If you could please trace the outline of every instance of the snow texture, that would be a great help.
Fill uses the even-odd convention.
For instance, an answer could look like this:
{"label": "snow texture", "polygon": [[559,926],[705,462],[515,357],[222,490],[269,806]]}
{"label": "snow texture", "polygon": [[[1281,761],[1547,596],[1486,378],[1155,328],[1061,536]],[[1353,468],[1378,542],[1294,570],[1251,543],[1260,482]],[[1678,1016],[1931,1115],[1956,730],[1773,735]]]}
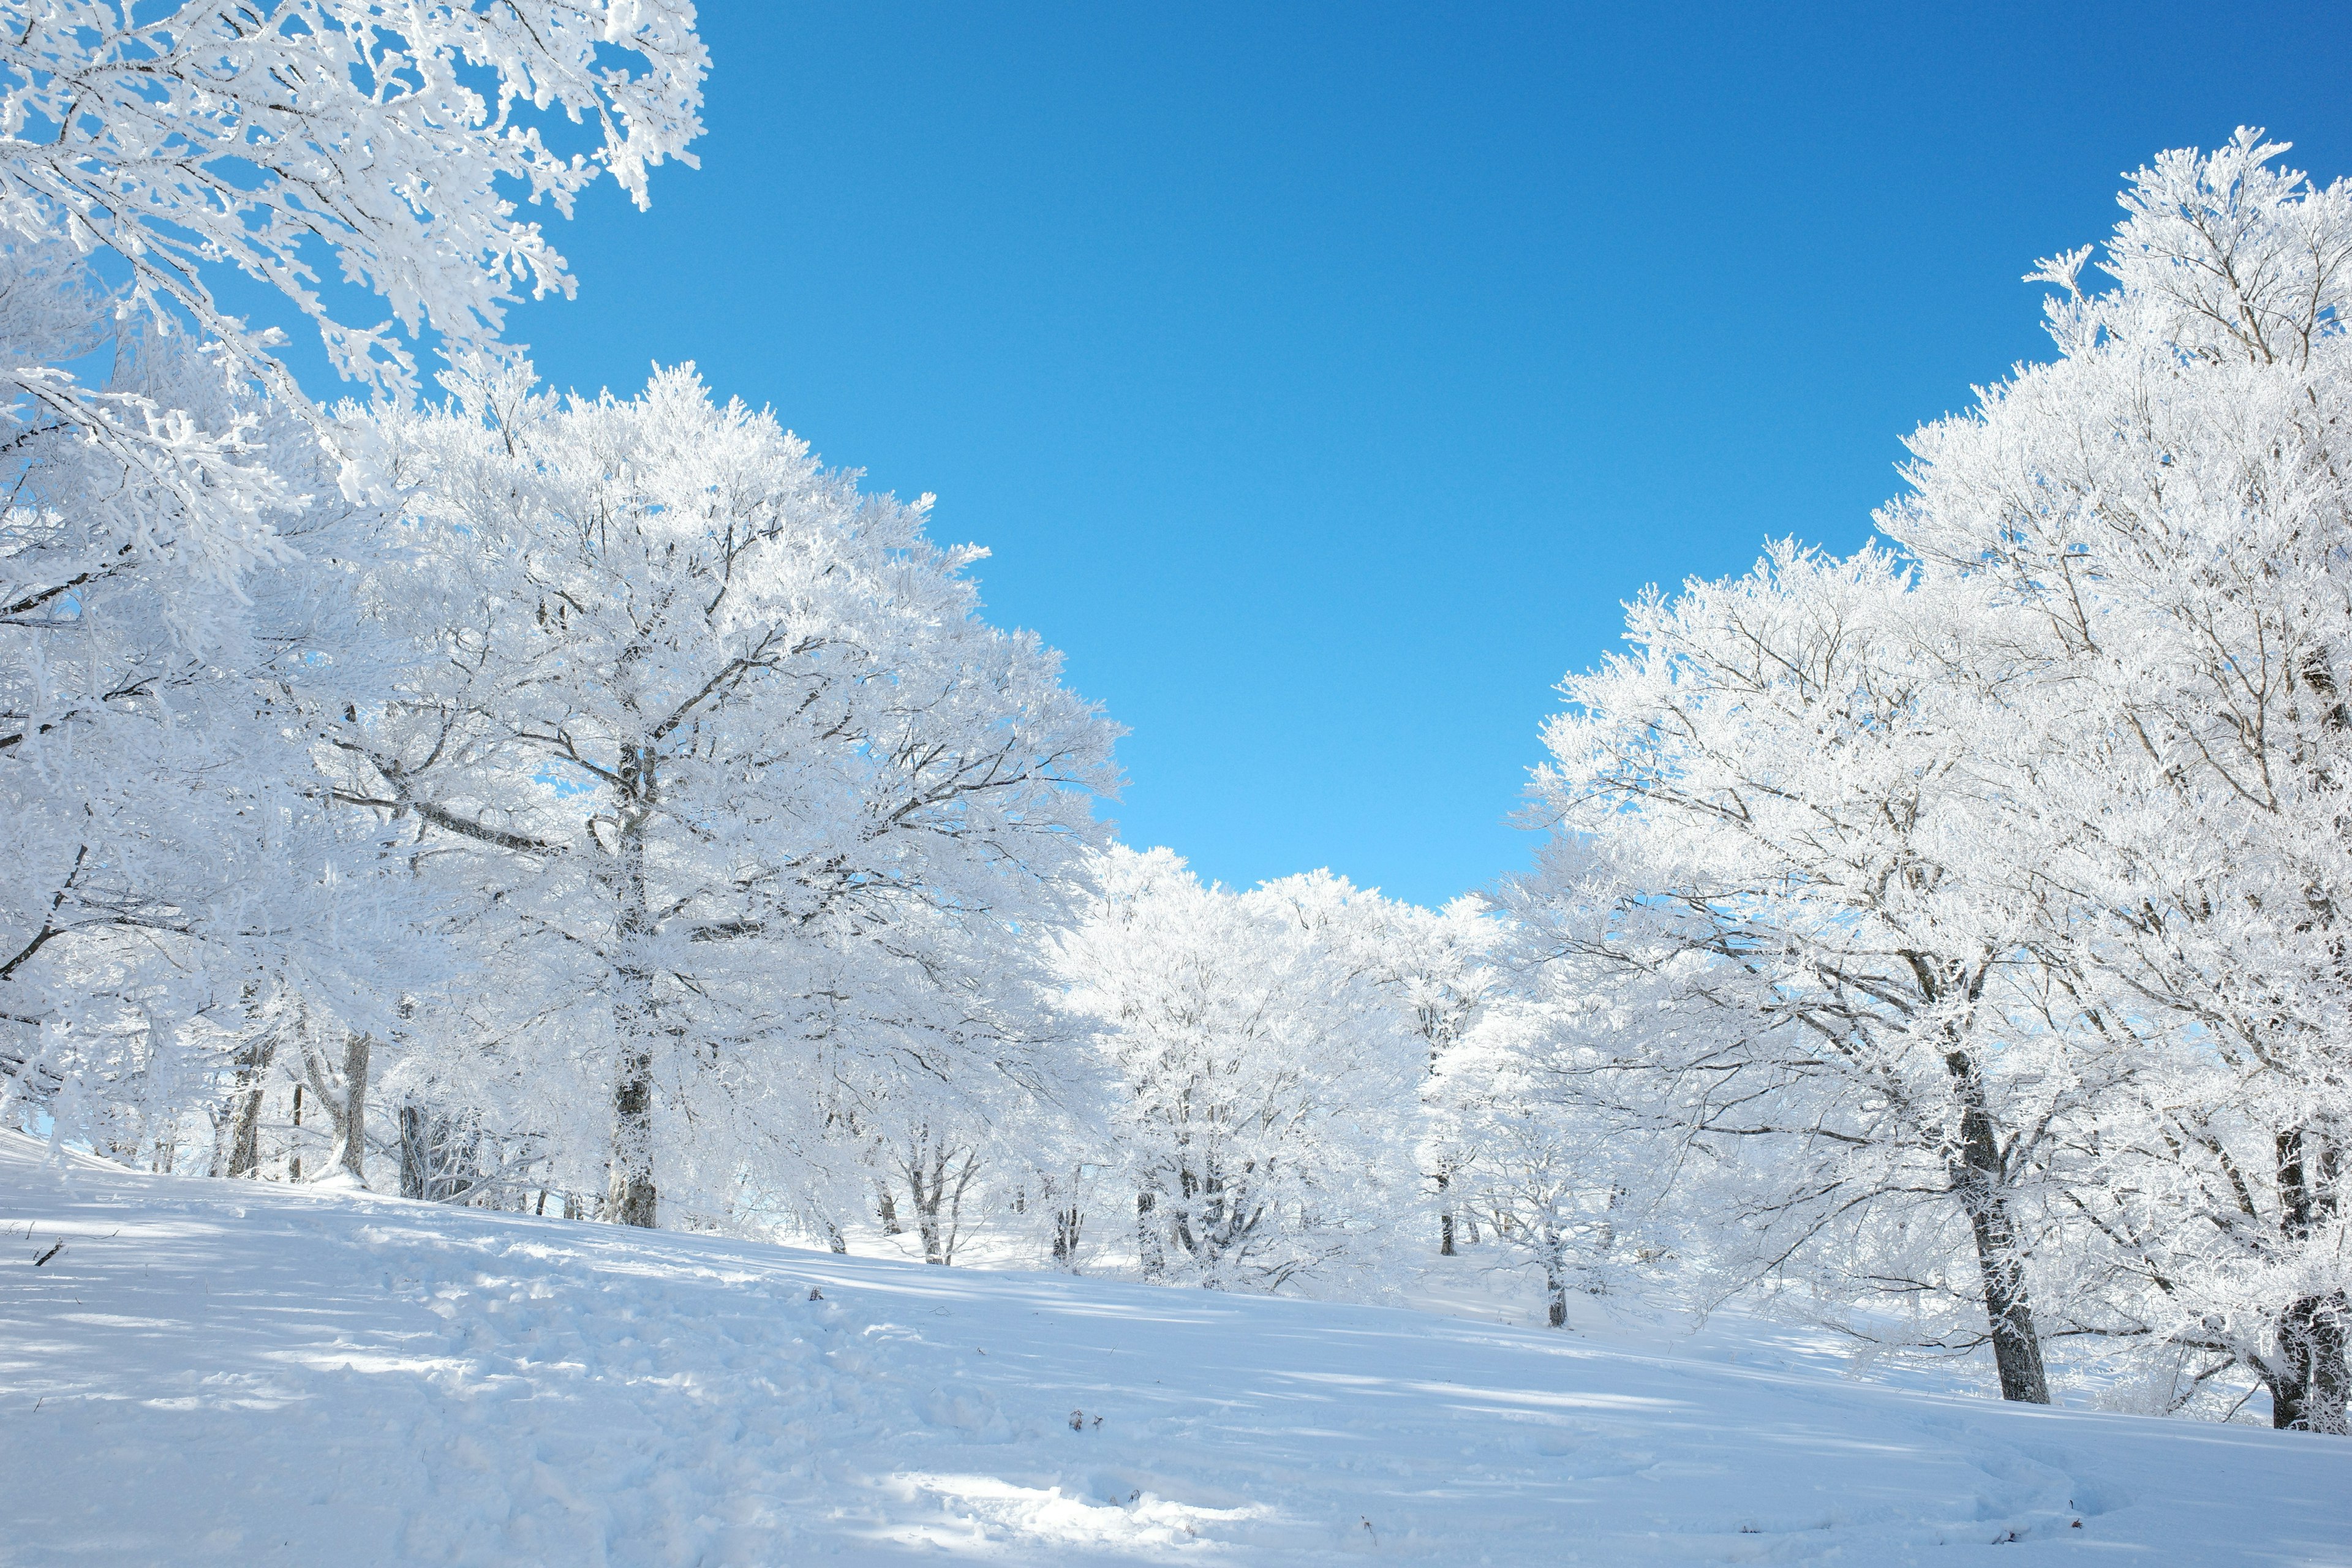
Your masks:
{"label": "snow texture", "polygon": [[2351,1442],[2328,1436],[1993,1405],[1776,1371],[1606,1350],[1561,1333],[1450,1321],[1412,1311],[939,1268],[384,1199],[355,1191],[143,1175],[0,1133],[0,1471],[10,1479],[0,1563],[404,1563],[708,1565],[933,1559],[1082,1564],[1160,1560],[1293,1564],[1369,1558],[1452,1563],[1900,1563],[2055,1552],[2149,1564],[2352,1564]]}

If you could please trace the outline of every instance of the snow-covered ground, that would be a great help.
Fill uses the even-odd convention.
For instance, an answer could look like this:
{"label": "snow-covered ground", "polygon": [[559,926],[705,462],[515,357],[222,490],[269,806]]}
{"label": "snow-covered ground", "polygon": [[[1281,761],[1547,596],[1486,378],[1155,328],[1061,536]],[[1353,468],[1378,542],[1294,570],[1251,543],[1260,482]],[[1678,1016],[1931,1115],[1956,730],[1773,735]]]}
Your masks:
{"label": "snow-covered ground", "polygon": [[0,1133],[0,1563],[676,1565],[904,1562],[1307,1563],[1368,1557],[1454,1564],[1837,1561],[1866,1565],[2050,1552],[2147,1564],[2352,1563],[2352,1442],[2082,1412],[2032,1412],[1782,1369],[1610,1350],[1571,1336],[1391,1309],[1230,1297],[1039,1275],[971,1271],[449,1209],[353,1194],[132,1174]]}

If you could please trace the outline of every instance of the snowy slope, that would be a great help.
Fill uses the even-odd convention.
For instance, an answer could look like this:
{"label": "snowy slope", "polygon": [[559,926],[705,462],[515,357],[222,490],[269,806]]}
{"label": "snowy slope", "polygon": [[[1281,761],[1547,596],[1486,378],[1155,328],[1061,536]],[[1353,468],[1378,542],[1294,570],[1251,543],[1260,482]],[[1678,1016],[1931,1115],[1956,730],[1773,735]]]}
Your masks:
{"label": "snowy slope", "polygon": [[2023,1411],[1796,1374],[1603,1351],[1566,1336],[1424,1315],[886,1262],[264,1185],[141,1176],[82,1160],[44,1169],[39,1145],[0,1134],[0,1563],[421,1563],[674,1565],[902,1562],[1309,1563],[1364,1558],[1449,1564],[1838,1561],[1864,1564],[2062,1554],[2147,1564],[2352,1563],[2352,1442],[2106,1415]]}

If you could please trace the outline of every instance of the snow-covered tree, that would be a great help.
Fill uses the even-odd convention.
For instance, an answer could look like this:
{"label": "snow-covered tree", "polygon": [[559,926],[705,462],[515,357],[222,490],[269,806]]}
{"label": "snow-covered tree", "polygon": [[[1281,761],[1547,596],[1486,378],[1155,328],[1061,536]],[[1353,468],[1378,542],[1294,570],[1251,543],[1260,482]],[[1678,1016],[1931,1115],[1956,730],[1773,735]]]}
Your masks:
{"label": "snow-covered tree", "polygon": [[1546,731],[1552,760],[1538,774],[1543,808],[1564,833],[1516,900],[1520,927],[1570,988],[1629,986],[1654,1009],[1589,1076],[1596,1102],[1649,1129],[1675,1128],[1705,1164],[1742,1177],[1715,1190],[1727,1209],[1718,1256],[1758,1273],[1801,1270],[1843,1298],[1896,1297],[1913,1312],[1973,1308],[1975,1330],[1954,1318],[1927,1331],[1937,1343],[1990,1342],[2006,1398],[2049,1398],[2029,1277],[2045,1142],[2053,1121],[2098,1087],[2051,1065],[2052,1032],[2034,1009],[2042,972],[2033,944],[2046,928],[2042,891],[2004,874],[2041,853],[2034,818],[1993,808],[2010,777],[2013,666],[1981,655],[1987,612],[1959,594],[1921,595],[1902,563],[1875,548],[1837,563],[1780,546],[1748,578],[1645,596],[1630,613],[1632,651],[1562,685],[1573,708]]}
{"label": "snow-covered tree", "polygon": [[[2352,771],[2344,688],[2352,584],[2346,569],[2347,272],[2352,272],[2352,185],[2314,189],[2252,131],[2212,153],[2168,153],[2135,175],[2104,262],[2115,287],[2085,291],[2086,248],[2042,265],[2059,359],[2027,367],[1913,439],[1912,490],[1878,519],[1897,547],[1836,563],[1781,548],[1750,578],[1645,599],[1632,614],[1635,652],[1564,687],[1578,710],[1554,722],[1541,794],[1562,836],[1513,908],[1557,994],[1619,995],[1632,1026],[1581,1072],[1587,1102],[1628,1128],[1682,1139],[1688,1206],[1741,1222],[1712,1229],[1714,1257],[1928,1302],[1978,1297],[2008,1395],[2041,1394],[2041,1325],[2138,1365],[2159,1408],[2232,1407],[2231,1379],[2252,1375],[2282,1426],[2346,1429],[2347,998],[2341,910],[2352,884],[2342,792]],[[1942,1264],[1972,1237],[1974,1280]]]}
{"label": "snow-covered tree", "polygon": [[[203,430],[222,431],[229,452],[188,458],[189,495],[69,420],[16,405],[11,504],[0,516],[0,1104],[57,1110],[56,1125],[129,1157],[142,1142],[162,1160],[212,1098],[209,1060],[243,1053],[248,1079],[259,1071],[254,1011],[291,988],[309,992],[321,1006],[365,1021],[404,952],[392,910],[375,896],[377,846],[320,802],[302,737],[305,693],[331,667],[358,678],[368,660],[338,642],[351,605],[331,558],[366,546],[373,519],[341,500],[308,425],[234,382],[218,353],[65,292],[23,252],[10,252],[33,276],[0,295],[0,331],[25,359],[109,358],[108,382],[89,396],[200,450]],[[238,505],[253,555],[215,577],[180,551]],[[60,321],[68,302],[89,313]]]}
{"label": "snow-covered tree", "polygon": [[1462,1245],[1476,1240],[1476,1211],[1463,1191],[1465,1173],[1475,1157],[1477,1134],[1455,1113],[1459,1107],[1443,1082],[1452,1059],[1484,1024],[1506,984],[1492,957],[1504,933],[1481,900],[1464,896],[1435,910],[1393,900],[1381,900],[1371,935],[1378,945],[1372,966],[1394,1005],[1401,1005],[1426,1048],[1418,1157],[1429,1201],[1436,1211],[1438,1254],[1453,1257]]}
{"label": "snow-covered tree", "polygon": [[1132,1184],[1136,1245],[1145,1276],[1215,1288],[1273,1290],[1317,1272],[1375,1260],[1402,1213],[1415,1209],[1411,1127],[1426,1047],[1365,963],[1345,913],[1357,892],[1329,876],[1288,879],[1244,894],[1201,884],[1170,851],[1115,848],[1101,859],[1102,899],[1061,951],[1074,1007],[1097,1022],[1117,1080],[1112,1123],[1119,1162]]}
{"label": "snow-covered tree", "polygon": [[2192,1352],[2175,1400],[2236,1365],[2260,1378],[2280,1426],[2347,1429],[2347,1223],[2339,1194],[2352,1118],[2352,987],[2343,923],[2352,884],[2344,792],[2352,776],[2352,728],[2342,692],[2352,677],[2352,564],[2347,564],[2352,401],[2352,184],[2317,188],[2273,162],[2285,148],[2243,130],[2215,153],[2168,152],[2134,175],[2103,263],[2115,286],[2087,293],[2080,281],[2089,247],[2042,265],[2060,358],[1985,390],[1977,407],[1914,437],[1913,491],[1883,514],[1881,528],[1923,561],[2000,601],[2017,656],[2037,666],[2048,734],[2035,776],[2020,781],[2011,805],[2057,821],[2035,880],[2095,914],[2073,942],[2097,984],[2084,1052],[2155,1063],[2070,1136],[2106,1177],[2082,1200],[2086,1246],[2107,1247],[2112,1342],[2167,1357]]}
{"label": "snow-covered tree", "polygon": [[[340,319],[316,268],[330,253],[343,282],[381,297],[411,336],[430,330],[456,349],[493,345],[516,290],[572,292],[563,260],[513,198],[568,214],[584,188],[609,174],[642,207],[651,167],[685,153],[697,134],[705,52],[681,0],[468,0],[430,6],[363,0],[270,0],[234,7],[101,0],[21,0],[0,5],[0,128],[6,139],[5,201],[11,235],[68,257],[105,256],[124,304],[216,343],[280,402],[305,402],[260,336],[217,303],[207,271],[226,265],[279,291],[312,322],[342,375],[390,392],[414,386],[415,357],[388,324],[361,328]],[[53,365],[17,380],[16,395],[50,403],[88,396]],[[92,425],[118,424],[91,404]]]}
{"label": "snow-covered tree", "polygon": [[1447,1152],[1444,1254],[1477,1242],[1500,1251],[1509,1269],[1526,1268],[1539,1281],[1544,1319],[1553,1328],[1570,1327],[1570,1291],[1577,1284],[1598,1293],[1615,1250],[1616,1163],[1601,1133],[1609,1125],[1561,1088],[1574,1084],[1574,1064],[1557,1061],[1559,1053],[1575,1051],[1573,1037],[1549,1011],[1513,1000],[1486,1008],[1475,1026],[1439,1059],[1423,1090],[1425,1150],[1434,1143]]}
{"label": "snow-covered tree", "polygon": [[[0,545],[0,1109],[44,1102],[52,1120],[121,1153],[127,1117],[170,1158],[180,1118],[209,1097],[213,1049],[236,1059],[234,1109],[219,1111],[224,1163],[251,1169],[259,1102],[293,1070],[350,1112],[341,1164],[356,1170],[366,1149],[365,1026],[413,980],[373,828],[327,807],[313,778],[306,739],[328,691],[365,692],[372,658],[351,611],[349,563],[374,549],[366,433],[322,416],[275,357],[276,337],[220,308],[213,286],[224,267],[277,290],[316,325],[339,367],[376,389],[398,394],[413,380],[411,352],[386,329],[351,326],[347,300],[459,346],[488,346],[515,288],[569,289],[561,260],[511,199],[568,203],[606,171],[643,201],[646,171],[694,135],[703,57],[686,7],[657,4],[391,5],[352,0],[289,0],[237,7],[46,0],[0,8],[0,416],[14,461]],[[276,1018],[287,1007],[341,1019],[335,1050],[279,1058]],[[551,150],[541,128],[585,120],[572,153]],[[350,287],[331,298],[316,275],[328,251]]]}
{"label": "snow-covered tree", "polygon": [[379,416],[388,471],[404,489],[408,555],[373,577],[378,627],[413,648],[403,689],[389,702],[352,710],[331,738],[340,798],[409,832],[425,875],[456,890],[489,889],[467,920],[503,994],[480,1002],[490,1030],[532,1062],[511,1114],[544,1135],[572,1185],[603,1173],[607,1217],[648,1226],[663,1189],[708,1219],[780,1175],[775,1152],[813,1143],[835,1100],[822,1053],[848,1052],[865,1134],[891,1138],[948,1128],[960,1082],[1035,1073],[1045,980],[1036,932],[1068,918],[1092,841],[1091,793],[1109,787],[1111,726],[1059,683],[1057,658],[1034,637],[989,627],[965,570],[983,551],[932,544],[923,533],[928,505],[864,494],[764,414],[712,401],[688,369],[660,373],[640,398],[559,399],[511,370],[448,377],[450,405]]}

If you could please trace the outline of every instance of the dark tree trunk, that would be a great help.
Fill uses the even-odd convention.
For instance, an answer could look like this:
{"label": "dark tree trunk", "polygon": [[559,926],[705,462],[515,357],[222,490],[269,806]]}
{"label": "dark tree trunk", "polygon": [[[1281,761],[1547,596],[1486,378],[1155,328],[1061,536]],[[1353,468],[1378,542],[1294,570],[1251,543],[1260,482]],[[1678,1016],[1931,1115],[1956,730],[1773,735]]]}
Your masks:
{"label": "dark tree trunk", "polygon": [[401,1196],[422,1201],[428,1198],[431,1172],[429,1136],[425,1111],[414,1104],[402,1104],[396,1114],[398,1139]]}
{"label": "dark tree trunk", "polygon": [[1539,1233],[1543,1251],[1548,1326],[1556,1329],[1565,1329],[1568,1321],[1564,1238],[1548,1220]]}
{"label": "dark tree trunk", "polygon": [[[2352,1433],[2352,1379],[2347,1379],[2347,1304],[2341,1291],[2297,1299],[2279,1317],[2276,1353],[2263,1378],[2273,1396],[2273,1426],[2279,1428],[2337,1434]],[[2300,1129],[2278,1135],[2275,1143],[2283,1237],[2291,1245],[2300,1245],[2336,1211],[2339,1158],[2337,1148]]]}
{"label": "dark tree trunk", "polygon": [[1971,1218],[1999,1377],[2004,1400],[2047,1405],[2051,1402],[2038,1335],[2005,1207],[1996,1196],[1972,1206]]}
{"label": "dark tree trunk", "polygon": [[248,1047],[238,1068],[238,1090],[226,1174],[230,1177],[257,1178],[260,1161],[259,1126],[268,1071],[274,1058],[275,1041],[261,1041]]}
{"label": "dark tree trunk", "polygon": [[650,1125],[653,1091],[651,1058],[647,1051],[637,1047],[625,1053],[616,1079],[614,1102],[614,1151],[604,1218],[608,1222],[650,1228],[657,1224],[657,1194],[652,1170]]}
{"label": "dark tree trunk", "polygon": [[372,1037],[362,1032],[347,1033],[345,1047],[341,1164],[355,1180],[364,1184],[366,1097],[372,1054]]}
{"label": "dark tree trunk", "polygon": [[1054,1228],[1052,1243],[1052,1257],[1056,1267],[1075,1273],[1083,1226],[1083,1215],[1078,1207],[1074,1205],[1055,1210],[1053,1215]]}
{"label": "dark tree trunk", "polygon": [[950,1266],[960,1234],[961,1205],[978,1172],[978,1152],[969,1149],[959,1151],[932,1137],[928,1129],[919,1136],[899,1167],[909,1185],[917,1226],[927,1264]]}
{"label": "dark tree trunk", "polygon": [[1141,1191],[1137,1195],[1137,1214],[1139,1260],[1146,1278],[1157,1278],[1165,1272],[1165,1259],[1161,1237],[1155,1213],[1155,1196],[1150,1191]]}
{"label": "dark tree trunk", "polygon": [[2273,1396],[2273,1425],[2277,1428],[2339,1434],[2352,1430],[2347,1415],[2346,1300],[2340,1293],[2299,1299],[2280,1316],[2276,1364],[2263,1378]]}
{"label": "dark tree trunk", "polygon": [[604,1218],[608,1222],[650,1228],[657,1226],[658,1207],[653,1164],[654,1045],[660,1029],[654,975],[642,951],[653,936],[655,924],[648,898],[645,837],[656,799],[656,756],[651,747],[631,744],[621,747],[619,776],[623,796],[617,827],[618,932],[624,960],[614,968],[620,992],[614,1005],[621,1050],[614,1079],[613,1149]]}
{"label": "dark tree trunk", "polygon": [[[2347,1328],[2352,1328],[2352,1303],[2337,1291],[2298,1299],[2281,1312],[2275,1365],[2263,1371],[2273,1397],[2274,1427],[2352,1436],[2352,1378],[2347,1378]],[[2283,1239],[2293,1248],[2306,1243],[2317,1226],[2333,1219],[2338,1211],[2342,1151],[2336,1140],[2301,1127],[2276,1135],[2275,1151]],[[2328,729],[2340,732],[2352,725],[2352,716],[2325,653],[2314,650],[2302,671],[2312,689],[2329,701],[2324,715]],[[2339,978],[2346,977],[2342,938],[2331,944],[2337,955]],[[2324,911],[2333,923],[2331,904]]]}
{"label": "dark tree trunk", "polygon": [[1970,1218],[1998,1374],[2004,1400],[2047,1405],[2050,1401],[2046,1374],[2015,1233],[2005,1197],[2005,1171],[1991,1118],[1986,1107],[1981,1080],[1968,1052],[1953,1051],[1945,1058],[1961,1104],[1960,1147],[1954,1163],[1954,1187]]}
{"label": "dark tree trunk", "polygon": [[945,1185],[945,1152],[919,1145],[905,1168],[912,1196],[916,1225],[927,1265],[943,1265],[947,1260],[943,1250],[940,1228],[940,1209]]}

